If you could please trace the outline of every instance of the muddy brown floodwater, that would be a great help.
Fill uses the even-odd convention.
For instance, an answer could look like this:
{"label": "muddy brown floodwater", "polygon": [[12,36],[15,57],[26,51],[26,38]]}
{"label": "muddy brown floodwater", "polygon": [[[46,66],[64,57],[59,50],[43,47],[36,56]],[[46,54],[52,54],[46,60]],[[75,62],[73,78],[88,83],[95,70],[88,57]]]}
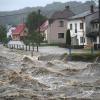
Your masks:
{"label": "muddy brown floodwater", "polygon": [[7,49],[1,49],[2,51],[0,54],[0,100],[100,100],[100,64],[98,63],[75,62],[67,62],[63,60],[63,56],[61,55],[38,55],[39,56],[39,60],[37,59],[37,55],[35,56],[33,58],[27,55],[26,56],[22,56],[25,54],[20,51],[20,53],[16,51],[11,51]]}

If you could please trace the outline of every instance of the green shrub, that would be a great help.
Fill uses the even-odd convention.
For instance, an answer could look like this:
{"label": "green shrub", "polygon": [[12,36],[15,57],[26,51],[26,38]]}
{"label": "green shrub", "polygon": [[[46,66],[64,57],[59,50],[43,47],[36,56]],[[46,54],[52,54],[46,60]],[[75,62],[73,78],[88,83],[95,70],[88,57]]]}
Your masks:
{"label": "green shrub", "polygon": [[93,54],[85,53],[87,54],[82,53],[84,54],[78,53],[79,54],[75,53],[74,53],[72,54],[71,55],[71,60],[74,61],[82,61],[89,62],[96,61],[94,60],[98,57],[100,57],[100,53]]}

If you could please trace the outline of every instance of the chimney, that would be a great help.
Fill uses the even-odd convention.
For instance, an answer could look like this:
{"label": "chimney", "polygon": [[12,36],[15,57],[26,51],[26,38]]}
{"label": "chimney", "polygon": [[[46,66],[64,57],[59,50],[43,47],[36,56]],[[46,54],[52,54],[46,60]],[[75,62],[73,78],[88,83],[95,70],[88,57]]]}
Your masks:
{"label": "chimney", "polygon": [[94,13],[94,6],[92,4],[90,7],[90,12],[93,13]]}
{"label": "chimney", "polygon": [[69,9],[71,7],[69,6],[65,6],[65,9]]}

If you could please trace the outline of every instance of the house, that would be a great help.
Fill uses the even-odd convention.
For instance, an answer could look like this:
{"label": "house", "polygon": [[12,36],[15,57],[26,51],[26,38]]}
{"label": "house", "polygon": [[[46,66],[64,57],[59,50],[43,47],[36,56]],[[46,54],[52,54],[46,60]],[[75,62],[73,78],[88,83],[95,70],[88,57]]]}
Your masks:
{"label": "house", "polygon": [[70,29],[72,41],[72,45],[81,45],[79,46],[84,45],[82,46],[90,44],[90,39],[85,35],[90,31],[91,25],[91,21],[97,17],[98,17],[98,10],[93,8],[93,5],[92,7],[91,5],[90,10],[87,11],[77,15],[70,17],[68,23],[68,28]]}
{"label": "house", "polygon": [[47,35],[48,35],[48,31],[46,30],[48,30],[49,22],[47,19],[40,27],[40,31],[43,36],[44,36],[44,41],[47,41],[48,40]]}
{"label": "house", "polygon": [[13,31],[17,28],[16,27],[12,27],[12,26],[8,29],[7,34],[7,38],[11,37],[12,39],[12,35]]}
{"label": "house", "polygon": [[71,11],[69,6],[66,6],[64,10],[62,11],[58,11],[53,14],[49,20],[49,23],[47,31],[47,40],[49,44],[55,43],[59,44],[57,43],[66,43],[66,32],[68,28],[67,29],[68,18],[74,15],[75,14]]}
{"label": "house", "polygon": [[19,24],[14,31],[13,30],[12,37],[13,41],[18,41],[23,40],[23,37],[27,36],[28,31],[25,24]]}
{"label": "house", "polygon": [[[95,19],[91,21],[91,28],[89,33],[87,33],[87,37],[91,39],[91,43],[92,41],[94,45],[97,49],[99,47],[100,48],[99,44],[100,46],[99,41],[100,40],[99,36],[100,32],[99,34],[99,19],[97,19],[99,18]],[[97,46],[98,46],[98,47],[97,48]]]}

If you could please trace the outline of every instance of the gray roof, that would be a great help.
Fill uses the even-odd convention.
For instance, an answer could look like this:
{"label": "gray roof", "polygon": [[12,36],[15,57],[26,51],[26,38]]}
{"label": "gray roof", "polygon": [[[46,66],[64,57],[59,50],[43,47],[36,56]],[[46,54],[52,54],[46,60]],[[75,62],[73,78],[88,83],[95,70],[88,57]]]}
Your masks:
{"label": "gray roof", "polygon": [[69,19],[76,19],[83,18],[94,13],[95,13],[99,10],[98,9],[94,9],[96,10],[92,13],[91,12],[90,10],[84,12],[80,14],[70,17]]}
{"label": "gray roof", "polygon": [[95,23],[99,23],[99,18],[95,19],[94,18],[91,22],[92,24]]}
{"label": "gray roof", "polygon": [[51,19],[68,19],[70,17],[76,15],[69,9],[71,8],[66,8],[62,11],[58,11],[54,13],[51,17]]}

